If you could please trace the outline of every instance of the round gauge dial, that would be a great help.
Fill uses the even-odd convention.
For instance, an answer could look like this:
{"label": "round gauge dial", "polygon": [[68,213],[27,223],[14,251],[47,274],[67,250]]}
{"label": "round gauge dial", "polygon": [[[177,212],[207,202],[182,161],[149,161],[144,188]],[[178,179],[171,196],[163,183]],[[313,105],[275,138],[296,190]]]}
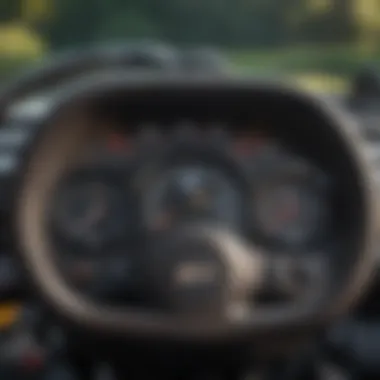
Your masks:
{"label": "round gauge dial", "polygon": [[328,210],[330,209],[326,189],[319,185],[324,181],[319,181],[320,177],[312,171],[296,173],[289,168],[289,172],[283,171],[277,174],[279,179],[270,180],[263,178],[258,184],[253,195],[253,208],[252,212],[256,228],[260,234],[270,241],[279,243],[283,246],[295,248],[300,247],[304,247],[315,243],[318,239],[322,237],[327,229],[327,224],[330,222]]}
{"label": "round gauge dial", "polygon": [[271,239],[293,246],[303,245],[313,240],[315,236],[319,236],[326,222],[326,212],[327,208],[323,197],[319,194],[317,190],[309,187],[306,183],[289,182],[280,184],[266,185],[256,191],[254,197],[254,212],[257,225],[262,234]]}
{"label": "round gauge dial", "polygon": [[62,238],[67,241],[94,251],[101,249],[115,241],[123,238],[128,231],[131,223],[128,216],[128,209],[125,204],[126,197],[118,187],[97,180],[83,181],[79,180],[70,183],[60,189],[53,210],[54,227]]}
{"label": "round gauge dial", "polygon": [[196,221],[206,222],[210,221],[220,223],[234,228],[239,227],[242,213],[242,198],[238,188],[232,180],[222,172],[213,168],[201,166],[192,166],[190,165],[168,170],[161,175],[159,180],[151,187],[146,196],[145,207],[145,211],[146,219],[150,228],[157,230],[169,228],[178,224]]}

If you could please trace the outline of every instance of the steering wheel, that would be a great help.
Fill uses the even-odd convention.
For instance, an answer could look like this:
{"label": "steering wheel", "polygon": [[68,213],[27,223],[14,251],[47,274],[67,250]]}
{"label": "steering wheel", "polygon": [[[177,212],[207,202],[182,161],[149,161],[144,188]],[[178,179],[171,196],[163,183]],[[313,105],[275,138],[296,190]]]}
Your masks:
{"label": "steering wheel", "polygon": [[[361,151],[361,143],[350,120],[315,97],[277,84],[263,83],[246,79],[224,78],[176,73],[156,73],[137,75],[112,71],[104,76],[87,76],[63,86],[57,104],[41,123],[41,129],[25,154],[22,173],[15,192],[14,219],[14,232],[20,257],[37,292],[57,313],[73,323],[84,328],[125,337],[172,339],[188,342],[233,342],[308,332],[321,328],[349,310],[369,283],[376,263],[374,246],[378,220],[370,170]],[[55,253],[49,239],[45,221],[52,190],[71,166],[83,148],[99,134],[99,130],[93,127],[93,117],[89,114],[101,104],[120,100],[136,119],[143,114],[158,118],[173,112],[179,112],[187,117],[206,118],[212,116],[236,117],[249,114],[260,105],[269,109],[287,109],[290,116],[296,114],[304,121],[317,120],[319,125],[313,132],[313,144],[324,147],[344,189],[341,193],[346,218],[343,237],[319,262],[322,268],[312,283],[312,289],[307,298],[286,304],[269,307],[255,303],[255,294],[264,287],[272,285],[273,278],[267,274],[279,265],[291,271],[304,270],[297,259],[279,263],[262,249],[232,231],[213,225],[199,225],[176,229],[168,235],[163,236],[148,254],[145,264],[149,276],[145,278],[145,286],[180,309],[179,314],[128,307],[112,307],[91,299],[68,284],[54,260]],[[31,91],[46,82],[46,76],[53,78],[72,69],[71,62],[53,65],[49,73],[41,70],[20,81],[0,96],[0,116],[17,95]],[[212,161],[211,153],[206,150],[182,147],[162,152],[156,162],[172,160],[182,149],[189,157],[195,155]],[[197,284],[199,291],[190,294],[188,290],[189,284]],[[305,136],[306,127],[293,130]]]}
{"label": "steering wheel", "polygon": [[0,98],[0,121],[5,117],[5,111],[9,106],[22,98],[32,95],[46,88],[55,86],[65,80],[91,72],[112,68],[123,68],[131,70],[173,70],[177,69],[178,63],[178,58],[175,51],[168,46],[155,43],[130,44],[116,45],[104,47],[75,51],[66,52],[59,56],[54,56],[42,65],[32,69],[24,74],[21,78],[11,82],[2,88]]}

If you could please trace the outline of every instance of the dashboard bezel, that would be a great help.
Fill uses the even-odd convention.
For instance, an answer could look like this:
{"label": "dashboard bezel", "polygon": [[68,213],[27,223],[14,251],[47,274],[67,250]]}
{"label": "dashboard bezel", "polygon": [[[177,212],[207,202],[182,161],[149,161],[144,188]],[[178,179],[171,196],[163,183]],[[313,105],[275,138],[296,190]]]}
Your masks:
{"label": "dashboard bezel", "polygon": [[[53,307],[74,322],[97,329],[133,335],[133,329],[146,335],[164,338],[169,336],[188,340],[229,339],[233,338],[244,339],[274,330],[281,332],[302,328],[310,329],[319,327],[347,310],[369,282],[375,260],[373,246],[377,225],[374,194],[372,190],[370,172],[362,156],[356,128],[340,113],[312,96],[275,84],[252,82],[246,80],[197,77],[159,76],[124,76],[114,73],[103,78],[91,77],[62,89],[61,101],[45,121],[40,132],[26,154],[24,162],[23,174],[20,179],[16,203],[15,228],[16,235],[30,240],[18,240],[19,252],[28,270],[34,272],[34,282],[38,290]],[[325,133],[326,142],[341,149],[342,157],[336,159],[345,161],[346,169],[354,176],[356,183],[352,184],[352,191],[358,202],[354,207],[358,207],[356,257],[352,257],[356,263],[355,271],[342,289],[331,295],[329,302],[325,302],[328,310],[318,310],[314,308],[292,316],[267,315],[254,326],[249,324],[237,330],[218,325],[199,326],[191,325],[186,327],[173,321],[160,318],[153,318],[147,314],[141,315],[136,319],[134,315],[102,310],[81,297],[75,296],[58,282],[55,269],[46,257],[41,256],[41,249],[34,249],[34,260],[29,256],[32,250],[30,244],[43,248],[36,239],[37,233],[29,229],[37,219],[32,215],[23,213],[25,205],[34,208],[29,197],[24,192],[34,169],[34,175],[41,169],[38,165],[35,148],[40,148],[49,141],[45,152],[54,155],[54,146],[52,138],[63,146],[64,141],[74,156],[74,142],[67,139],[67,128],[72,128],[73,137],[85,139],[86,128],[77,129],[67,116],[84,110],[84,105],[90,101],[93,105],[100,101],[110,104],[118,100],[129,100],[130,116],[133,120],[137,100],[150,107],[150,118],[161,116],[164,121],[165,115],[162,111],[162,102],[181,100],[183,108],[174,106],[172,117],[183,111],[189,115],[197,110],[200,119],[208,119],[210,115],[210,102],[204,103],[207,98],[214,100],[214,108],[222,114],[229,110],[236,116],[240,114],[239,108],[245,110],[245,115],[249,114],[254,101],[258,103],[277,99],[318,117],[323,121],[320,128],[327,128],[316,136]],[[55,127],[53,136],[52,129],[46,128],[61,112],[65,112],[66,120],[60,128]],[[25,220],[29,220],[29,228],[24,224]],[[75,99],[74,112],[71,107]]]}

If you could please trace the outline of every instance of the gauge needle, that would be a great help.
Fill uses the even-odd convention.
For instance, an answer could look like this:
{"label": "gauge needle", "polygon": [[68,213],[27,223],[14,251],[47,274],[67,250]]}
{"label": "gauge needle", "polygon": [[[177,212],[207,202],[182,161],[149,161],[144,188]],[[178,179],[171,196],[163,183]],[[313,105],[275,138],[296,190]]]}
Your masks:
{"label": "gauge needle", "polygon": [[103,189],[97,189],[96,193],[92,194],[92,198],[90,202],[89,210],[88,211],[81,222],[81,227],[80,229],[82,233],[87,233],[87,239],[95,245],[99,240],[99,235],[92,229],[95,227],[107,216],[107,203],[103,193]]}

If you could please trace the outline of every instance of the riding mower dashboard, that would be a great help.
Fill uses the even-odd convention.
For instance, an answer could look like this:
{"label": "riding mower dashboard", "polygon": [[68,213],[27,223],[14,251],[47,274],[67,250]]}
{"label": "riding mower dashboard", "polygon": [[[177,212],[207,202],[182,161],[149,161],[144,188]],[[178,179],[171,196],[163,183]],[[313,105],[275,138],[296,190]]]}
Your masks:
{"label": "riding mower dashboard", "polygon": [[[8,298],[16,299],[21,295],[25,302],[21,308],[12,306],[5,310],[3,352],[17,352],[16,359],[30,366],[54,352],[54,360],[69,362],[79,379],[92,378],[93,363],[108,363],[116,377],[148,378],[158,374],[171,378],[206,376],[241,378],[249,370],[268,379],[275,363],[284,372],[307,347],[318,346],[333,326],[350,314],[373,284],[377,263],[378,206],[374,165],[359,129],[350,117],[336,104],[277,83],[198,72],[109,69],[63,81],[53,94],[50,108],[31,124],[32,133],[25,134],[3,191],[6,198],[4,241],[13,263],[8,260]],[[56,75],[62,79],[62,65],[49,68],[11,85],[0,97],[0,119],[6,124],[9,108],[22,95],[38,90]],[[19,337],[32,336],[26,341],[10,350]],[[150,363],[145,369],[137,363],[143,359]],[[304,374],[285,377],[292,379],[305,378]]]}

